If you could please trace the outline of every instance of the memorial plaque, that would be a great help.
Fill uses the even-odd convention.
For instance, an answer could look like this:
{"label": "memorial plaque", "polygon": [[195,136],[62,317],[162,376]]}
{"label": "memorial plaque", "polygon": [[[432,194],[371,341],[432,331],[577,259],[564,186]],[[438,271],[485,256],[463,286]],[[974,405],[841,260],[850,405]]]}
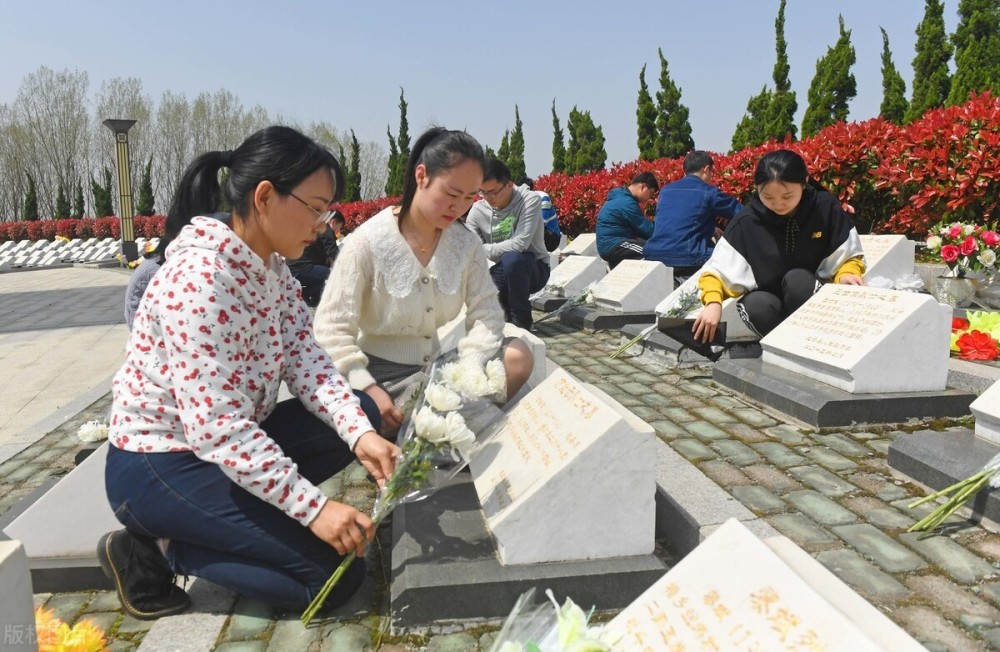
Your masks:
{"label": "memorial plaque", "polygon": [[927,295],[860,286],[827,284],[761,341],[764,362],[817,380],[850,393],[872,393],[942,391],[946,388],[948,369],[948,344],[951,328],[951,307],[942,305]]}
{"label": "memorial plaque", "polygon": [[673,288],[673,270],[658,262],[641,260],[625,260],[613,269],[594,286],[593,293],[594,303],[601,307],[620,312],[632,313],[643,312],[652,312],[656,306]]}
{"label": "memorial plaque", "polygon": [[511,409],[499,423],[491,439],[474,455],[469,464],[488,527],[495,539],[501,562],[506,565],[624,557],[651,553],[654,546],[655,510],[655,435],[653,429],[597,388],[583,385],[559,368]]}
{"label": "memorial plaque", "polygon": [[880,277],[895,281],[906,275],[913,275],[915,271],[914,259],[915,243],[902,235],[861,235],[860,238],[864,254],[866,266],[865,279]]}
{"label": "memorial plaque", "polygon": [[[728,342],[754,342],[759,339],[758,335],[747,326],[739,316],[737,309],[737,299],[730,298],[723,301],[723,309],[721,321],[727,324],[726,338]],[[685,315],[673,314],[684,296],[693,293],[699,293],[698,284],[698,275],[694,274],[685,281],[655,308],[656,315],[696,318],[701,309],[700,302],[696,303],[694,309],[688,311]]]}
{"label": "memorial plaque", "polygon": [[642,595],[604,627],[610,638],[620,637],[615,649],[643,651],[702,650],[790,651],[815,652],[886,650],[896,651],[923,650],[922,646],[818,563],[782,536],[763,542],[737,520],[730,519],[677,564]]}
{"label": "memorial plaque", "polygon": [[603,278],[607,273],[607,265],[600,257],[579,255],[568,257],[551,272],[549,280],[544,291],[549,294],[569,298],[574,296],[591,284]]}
{"label": "memorial plaque", "polygon": [[592,233],[584,233],[577,236],[562,249],[562,255],[598,256],[596,241],[596,234]]}
{"label": "memorial plaque", "polygon": [[1000,446],[1000,381],[996,381],[970,405],[970,409],[975,419],[975,435]]}

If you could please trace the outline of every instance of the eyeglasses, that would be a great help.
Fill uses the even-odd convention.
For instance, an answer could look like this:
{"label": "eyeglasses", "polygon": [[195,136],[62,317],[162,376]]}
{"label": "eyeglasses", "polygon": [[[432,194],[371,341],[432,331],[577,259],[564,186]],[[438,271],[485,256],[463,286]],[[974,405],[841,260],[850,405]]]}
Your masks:
{"label": "eyeglasses", "polygon": [[487,191],[480,189],[479,194],[483,197],[487,199],[492,199],[499,195],[507,186],[511,182],[506,182],[497,189],[493,191]]}
{"label": "eyeglasses", "polygon": [[290,191],[288,194],[312,211],[317,217],[314,226],[317,226],[322,223],[327,223],[333,216],[336,211],[330,210],[320,212],[307,202]]}

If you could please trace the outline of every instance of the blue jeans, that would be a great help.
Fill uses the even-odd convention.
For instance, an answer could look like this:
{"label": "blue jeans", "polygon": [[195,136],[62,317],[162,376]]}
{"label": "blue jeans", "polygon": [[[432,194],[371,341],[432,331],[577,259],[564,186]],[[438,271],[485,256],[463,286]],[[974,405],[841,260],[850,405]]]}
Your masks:
{"label": "blue jeans", "polygon": [[503,254],[500,259],[490,270],[494,282],[498,289],[500,302],[504,309],[506,318],[521,327],[530,328],[533,322],[529,295],[543,288],[549,279],[550,270],[547,263],[537,258],[534,254],[525,252],[508,252]]}
{"label": "blue jeans", "polygon": [[[149,537],[170,539],[167,560],[175,574],[198,576],[240,593],[286,609],[299,611],[306,607],[343,559],[335,549],[281,510],[236,485],[215,463],[203,461],[193,453],[136,453],[109,447],[106,468],[106,488],[109,502],[119,521],[131,532]],[[306,410],[297,398],[281,402],[260,427],[297,463],[300,474],[317,485],[344,468],[356,458],[336,432]],[[366,574],[363,560],[357,560],[344,575],[326,603],[332,607],[343,603],[358,589]],[[373,401],[361,392],[356,392],[376,430],[380,425],[379,413]]]}

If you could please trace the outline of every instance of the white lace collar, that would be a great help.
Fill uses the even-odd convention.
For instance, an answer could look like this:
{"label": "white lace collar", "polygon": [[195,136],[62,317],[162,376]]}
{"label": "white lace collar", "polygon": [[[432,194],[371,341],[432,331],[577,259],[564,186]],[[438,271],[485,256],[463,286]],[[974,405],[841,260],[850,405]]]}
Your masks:
{"label": "white lace collar", "polygon": [[399,230],[397,219],[392,207],[388,207],[366,222],[365,234],[375,259],[375,265],[384,269],[384,281],[389,294],[396,298],[404,298],[412,292],[421,275],[426,272],[434,281],[438,291],[452,296],[459,290],[468,254],[467,248],[462,242],[461,225],[456,224],[444,229],[431,259],[426,268],[421,265]]}

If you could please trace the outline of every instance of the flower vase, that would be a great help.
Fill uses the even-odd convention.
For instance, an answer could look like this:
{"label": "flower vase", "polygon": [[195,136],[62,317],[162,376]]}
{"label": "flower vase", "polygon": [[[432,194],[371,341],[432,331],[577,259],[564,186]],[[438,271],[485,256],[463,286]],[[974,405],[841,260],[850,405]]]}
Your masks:
{"label": "flower vase", "polygon": [[938,276],[934,280],[931,290],[932,294],[938,302],[948,305],[954,308],[966,308],[972,306],[976,295],[976,285],[974,280],[966,277]]}
{"label": "flower vase", "polygon": [[1000,309],[1000,278],[996,277],[985,279],[977,286],[975,294],[975,302],[978,307],[989,310],[996,310]]}

